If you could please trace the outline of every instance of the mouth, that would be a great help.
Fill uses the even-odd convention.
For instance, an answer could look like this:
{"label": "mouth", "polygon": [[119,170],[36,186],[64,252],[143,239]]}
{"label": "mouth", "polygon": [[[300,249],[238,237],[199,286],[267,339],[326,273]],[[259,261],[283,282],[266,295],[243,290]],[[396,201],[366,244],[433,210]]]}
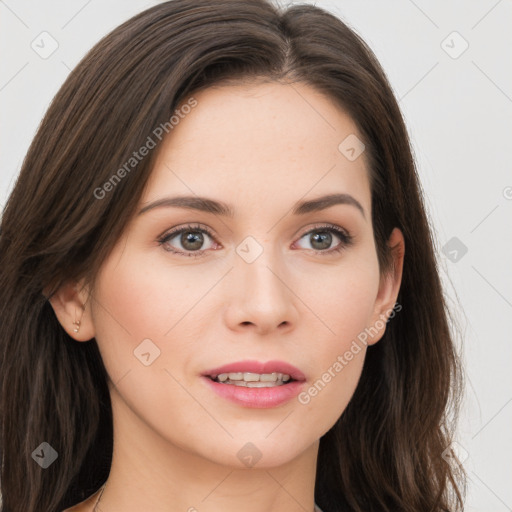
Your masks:
{"label": "mouth", "polygon": [[306,379],[305,375],[296,367],[283,361],[272,361],[264,362],[246,360],[232,363],[204,372],[202,376],[210,389],[223,398],[235,403],[239,406],[251,408],[268,408],[280,406],[290,401],[303,389]]}

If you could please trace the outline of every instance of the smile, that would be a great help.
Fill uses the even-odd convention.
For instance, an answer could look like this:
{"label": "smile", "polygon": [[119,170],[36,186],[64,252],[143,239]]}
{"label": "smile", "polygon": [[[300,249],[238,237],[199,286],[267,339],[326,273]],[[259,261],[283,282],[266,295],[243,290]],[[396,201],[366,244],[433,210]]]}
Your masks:
{"label": "smile", "polygon": [[223,373],[216,376],[211,376],[212,380],[225,384],[229,384],[239,386],[250,387],[254,388],[259,387],[273,387],[282,385],[286,382],[293,380],[290,375],[276,372],[263,374],[247,372],[235,372],[233,373]]}

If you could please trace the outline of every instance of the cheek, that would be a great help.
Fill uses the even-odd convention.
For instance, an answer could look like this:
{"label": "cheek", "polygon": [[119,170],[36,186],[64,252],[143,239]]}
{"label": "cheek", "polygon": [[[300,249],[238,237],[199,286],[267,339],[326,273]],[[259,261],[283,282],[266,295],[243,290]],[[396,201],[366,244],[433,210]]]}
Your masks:
{"label": "cheek", "polygon": [[[98,344],[106,369],[114,383],[129,371],[145,368],[142,355],[149,351],[151,360],[157,362],[162,350],[162,333],[169,329],[173,320],[168,313],[174,309],[162,297],[162,285],[152,274],[152,270],[131,260],[129,253],[115,250],[102,268],[97,278],[94,293],[93,320]],[[138,352],[138,347],[146,347],[143,351]]]}
{"label": "cheek", "polygon": [[357,386],[361,373],[366,352],[365,331],[370,325],[378,292],[379,274],[377,261],[370,257],[368,260],[361,259],[356,263],[340,267],[340,271],[332,274],[328,279],[316,280],[317,286],[311,287],[308,296],[309,304],[316,304],[316,312],[323,323],[318,323],[317,333],[323,333],[317,336],[316,351],[311,354],[316,360],[310,364],[316,369],[309,385],[299,397],[299,402],[305,409],[304,420],[309,427],[314,428],[314,422],[324,424],[324,433],[336,422],[347,406]]}
{"label": "cheek", "polygon": [[[375,303],[378,294],[379,280],[378,263],[372,259],[353,263],[347,261],[334,272],[321,276],[317,275],[314,282],[315,286],[304,287],[305,301],[316,316],[317,330],[321,335],[325,349],[322,352],[325,357],[332,359],[333,355],[347,350],[351,343],[369,324],[374,313]],[[324,357],[323,364],[327,362]]]}
{"label": "cheek", "polygon": [[103,340],[109,344],[116,344],[133,349],[146,338],[152,339],[158,345],[162,345],[166,339],[166,335],[178,325],[181,319],[207,289],[208,284],[199,279],[191,282],[190,275],[175,269],[169,277],[169,270],[162,266],[158,267],[146,259],[135,257],[126,250],[120,258],[114,253],[105,264],[98,276],[95,294],[97,306],[94,310],[94,321],[98,341]]}

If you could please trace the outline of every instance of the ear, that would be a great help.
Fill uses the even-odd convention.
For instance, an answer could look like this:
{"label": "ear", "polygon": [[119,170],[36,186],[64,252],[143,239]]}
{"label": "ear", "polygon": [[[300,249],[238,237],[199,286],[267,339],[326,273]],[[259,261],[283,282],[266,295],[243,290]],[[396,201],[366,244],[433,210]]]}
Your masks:
{"label": "ear", "polygon": [[[80,283],[70,282],[65,283],[48,299],[60,323],[65,331],[73,338],[77,341],[88,341],[95,337],[95,332],[91,314],[90,306],[92,299],[89,291],[82,281]],[[79,326],[74,322],[80,322]],[[74,331],[78,328],[78,332]]]}
{"label": "ear", "polygon": [[405,244],[403,235],[399,228],[394,228],[387,243],[391,250],[392,258],[392,265],[388,272],[381,274],[378,293],[376,298],[374,312],[369,330],[371,334],[369,338],[368,345],[372,345],[376,343],[381,339],[385,332],[387,322],[390,316],[394,316],[394,307],[396,303],[402,279],[403,265],[405,250]]}

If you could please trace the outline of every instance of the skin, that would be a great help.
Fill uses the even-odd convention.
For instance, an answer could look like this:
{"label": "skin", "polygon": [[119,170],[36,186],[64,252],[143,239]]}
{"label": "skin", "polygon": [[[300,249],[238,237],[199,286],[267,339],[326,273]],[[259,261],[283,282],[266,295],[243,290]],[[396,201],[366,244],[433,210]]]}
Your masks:
{"label": "skin", "polygon": [[[213,87],[194,95],[199,104],[167,136],[139,207],[174,194],[204,196],[229,203],[236,213],[233,218],[175,207],[156,208],[134,217],[100,271],[92,287],[83,282],[66,284],[50,300],[63,327],[78,343],[96,338],[109,376],[114,422],[114,449],[112,467],[99,507],[103,511],[276,512],[313,511],[316,463],[320,437],[330,429],[346,408],[361,375],[365,347],[306,405],[295,399],[275,408],[257,409],[237,405],[213,393],[199,377],[205,370],[242,359],[283,360],[297,366],[307,377],[306,389],[319,379],[350,347],[359,334],[392,311],[401,282],[404,247],[402,232],[395,228],[388,242],[394,249],[394,271],[381,274],[373,238],[370,186],[364,153],[351,162],[337,148],[350,133],[362,138],[351,118],[326,97],[305,84],[256,83]],[[215,237],[204,234],[201,257],[189,257],[167,251],[157,240],[165,231],[191,223],[209,228]],[[340,204],[301,216],[290,213],[295,202],[337,192],[349,194],[363,205],[365,216],[354,205]],[[313,228],[328,222],[350,232],[354,243],[338,252],[326,253],[342,241],[334,232],[323,250],[314,238]],[[134,349],[147,337],[162,351],[149,367],[134,357]],[[261,245],[262,254],[249,265],[235,249],[249,235]],[[262,455],[255,467],[248,468],[236,455],[250,441]],[[98,494],[69,510],[91,512]],[[191,252],[192,243],[183,247],[178,234],[165,247]],[[79,333],[73,333],[73,322],[88,299]],[[384,333],[385,326],[368,342],[377,343]]]}

